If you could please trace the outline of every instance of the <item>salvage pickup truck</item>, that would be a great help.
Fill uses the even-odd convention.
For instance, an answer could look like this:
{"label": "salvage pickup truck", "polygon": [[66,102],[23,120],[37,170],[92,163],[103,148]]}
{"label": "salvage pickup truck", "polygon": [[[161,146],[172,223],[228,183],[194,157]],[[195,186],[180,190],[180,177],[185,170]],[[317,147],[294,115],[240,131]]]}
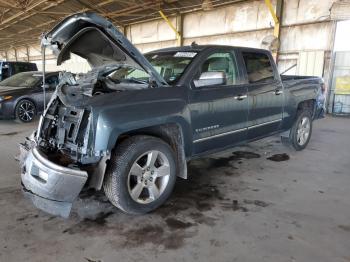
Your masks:
{"label": "salvage pickup truck", "polygon": [[43,37],[42,43],[52,48],[57,57],[58,65],[69,59],[71,53],[86,59],[92,67],[91,71],[83,75],[74,76],[67,72],[61,75],[59,84],[40,120],[38,128],[21,147],[21,174],[23,190],[37,207],[49,213],[65,217],[69,216],[72,204],[83,189],[103,190],[111,203],[125,212],[133,214],[144,214],[157,208],[170,196],[177,177],[187,179],[186,161],[279,133],[284,133],[287,141],[297,150],[303,150],[310,140],[313,120],[323,115],[323,80],[315,77],[280,76],[270,52],[258,49],[215,45],[176,47],[154,51],[143,55],[107,20],[93,13],[81,13],[66,18]]}

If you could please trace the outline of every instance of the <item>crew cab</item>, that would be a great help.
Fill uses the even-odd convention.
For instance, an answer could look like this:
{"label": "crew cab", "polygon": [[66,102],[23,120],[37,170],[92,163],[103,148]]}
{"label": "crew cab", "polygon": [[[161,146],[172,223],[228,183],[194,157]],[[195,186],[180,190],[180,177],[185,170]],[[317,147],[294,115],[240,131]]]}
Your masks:
{"label": "crew cab", "polygon": [[313,120],[322,116],[324,111],[323,80],[316,77],[280,77],[270,52],[258,49],[215,45],[176,47],[154,51],[143,55],[107,20],[93,13],[82,13],[68,17],[44,36],[43,44],[55,49],[58,65],[69,59],[71,53],[81,56],[91,64],[92,70],[86,74],[74,77],[70,72],[63,74],[35,132],[21,147],[21,164],[23,189],[37,207],[55,215],[68,216],[73,202],[82,190],[88,189],[103,190],[111,203],[125,212],[133,214],[144,214],[157,208],[170,196],[177,177],[187,178],[187,161],[282,132],[291,145],[297,150],[303,150],[310,140]]}

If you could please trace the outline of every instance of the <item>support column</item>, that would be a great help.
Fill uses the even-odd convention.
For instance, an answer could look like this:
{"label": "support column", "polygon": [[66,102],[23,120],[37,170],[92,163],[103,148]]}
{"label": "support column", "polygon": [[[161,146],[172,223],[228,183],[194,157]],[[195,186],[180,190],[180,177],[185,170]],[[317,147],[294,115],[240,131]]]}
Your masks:
{"label": "support column", "polygon": [[[277,0],[276,11],[276,15],[279,21],[278,28],[278,29],[275,29],[279,43],[278,49],[276,53],[276,62],[278,65],[278,58],[280,49],[281,41],[281,36],[282,20],[283,16],[284,0]],[[278,30],[278,32],[276,31]]]}
{"label": "support column", "polygon": [[126,38],[127,36],[127,26],[125,26],[127,25],[123,26],[123,34]]}
{"label": "support column", "polygon": [[179,46],[183,46],[183,16],[181,13],[177,15],[177,29],[180,36],[180,38],[178,40],[178,44]]}
{"label": "support column", "polygon": [[[280,40],[281,26],[283,10],[283,0],[277,0],[276,8],[276,12],[271,2],[271,0],[265,0],[265,3],[269,10],[272,17],[274,21],[274,35],[278,40],[278,41],[280,45]],[[275,59],[276,63],[278,63],[278,50],[277,52],[273,54],[273,55]]]}
{"label": "support column", "polygon": [[180,34],[176,28],[171,22],[165,14],[160,10],[159,9],[159,13],[160,15],[172,30],[175,32],[179,47],[181,44],[181,40],[182,42],[181,38],[182,38]]}
{"label": "support column", "polygon": [[18,61],[17,50],[18,49],[14,48],[15,60],[16,61]]}
{"label": "support column", "polygon": [[29,48],[30,47],[26,46],[26,51],[27,59],[28,63],[30,61],[30,57]]}

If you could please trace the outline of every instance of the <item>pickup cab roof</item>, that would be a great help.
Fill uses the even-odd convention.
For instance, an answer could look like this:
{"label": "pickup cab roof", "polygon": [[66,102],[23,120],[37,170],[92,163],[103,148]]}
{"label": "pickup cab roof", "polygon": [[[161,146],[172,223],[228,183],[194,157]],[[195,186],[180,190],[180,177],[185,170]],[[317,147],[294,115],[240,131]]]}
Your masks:
{"label": "pickup cab roof", "polygon": [[200,52],[212,49],[216,50],[219,49],[230,49],[243,50],[253,52],[269,53],[271,52],[265,49],[254,48],[237,46],[219,45],[201,45],[193,44],[188,46],[174,47],[164,48],[151,51],[149,53],[171,52]]}

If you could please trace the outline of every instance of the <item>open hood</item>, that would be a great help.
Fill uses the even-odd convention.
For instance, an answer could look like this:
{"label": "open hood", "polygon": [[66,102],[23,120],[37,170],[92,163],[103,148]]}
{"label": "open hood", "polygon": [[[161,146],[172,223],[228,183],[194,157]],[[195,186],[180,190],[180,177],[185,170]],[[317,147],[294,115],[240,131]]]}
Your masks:
{"label": "open hood", "polygon": [[110,22],[104,18],[94,13],[87,12],[75,14],[66,18],[58,24],[49,32],[44,35],[42,41],[42,45],[49,46],[57,57],[57,65],[61,65],[65,61],[70,59],[70,53],[73,53],[86,59],[93,68],[112,64],[129,65],[139,69],[145,70],[158,85],[167,85],[166,81],[162,78],[148,61],[116,27]]}

